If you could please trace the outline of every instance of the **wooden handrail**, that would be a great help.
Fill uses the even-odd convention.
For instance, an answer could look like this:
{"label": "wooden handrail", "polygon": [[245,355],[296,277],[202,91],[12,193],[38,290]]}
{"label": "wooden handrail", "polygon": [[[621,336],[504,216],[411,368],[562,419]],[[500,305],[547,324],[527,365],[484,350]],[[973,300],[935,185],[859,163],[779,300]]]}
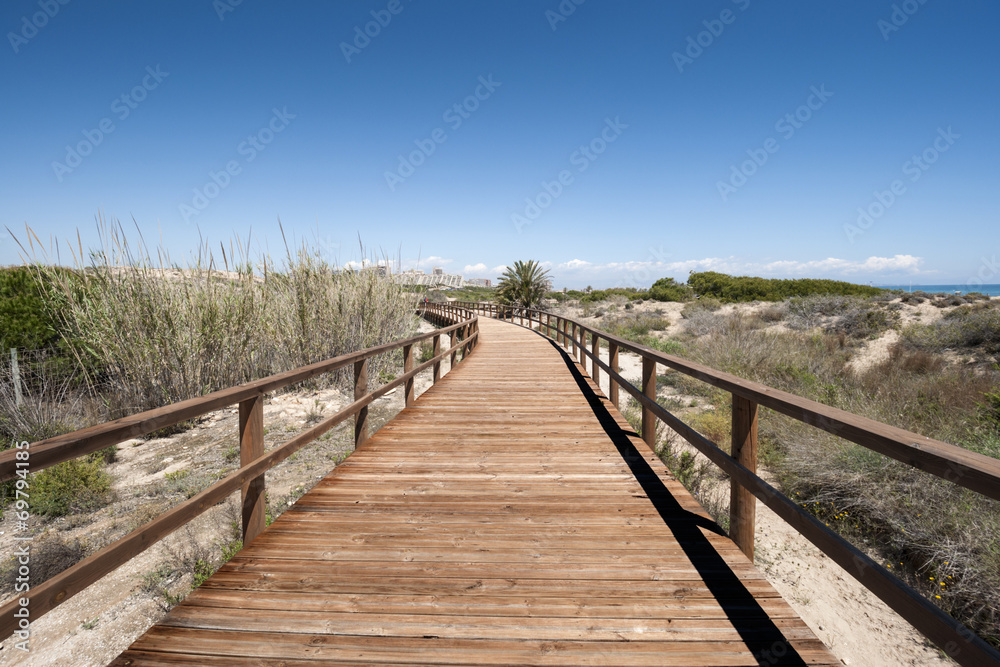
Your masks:
{"label": "wooden handrail", "polygon": [[[593,378],[602,370],[609,376],[609,398],[617,408],[619,387],[633,396],[642,408],[640,436],[654,447],[654,418],[664,422],[731,477],[730,537],[752,560],[754,553],[754,496],[760,500],[962,666],[1000,665],[1000,652],[889,572],[756,474],[757,406],[761,405],[994,499],[1000,499],[1000,460],[871,420],[643,346],[560,315],[534,309],[518,309],[521,316],[527,315],[529,329],[535,322],[586,369],[585,358],[590,358]],[[655,364],[661,364],[729,392],[733,398],[732,456],[655,402]],[[642,358],[642,387],[636,387],[619,374],[618,355],[623,348]],[[456,301],[461,308],[499,317],[513,313],[509,307]],[[600,339],[608,341],[609,364],[600,359]],[[587,333],[591,336],[591,350],[585,343]]]}
{"label": "wooden handrail", "polygon": [[[440,361],[461,351],[463,361],[478,343],[478,318],[469,311],[450,304],[427,304],[420,314],[444,327],[427,333],[356,352],[190,400],[32,444],[27,450],[9,450],[0,454],[0,474],[15,477],[15,453],[28,451],[31,472],[155,430],[238,402],[240,406],[241,467],[184,502],[53,577],[8,601],[0,609],[0,638],[6,638],[19,629],[19,619],[13,615],[21,608],[20,598],[28,598],[32,622],[237,491],[242,489],[244,541],[245,546],[264,528],[264,473],[348,418],[355,416],[355,446],[368,438],[368,422],[362,417],[371,403],[399,386],[405,386],[405,404],[413,401],[413,377],[433,366],[436,383]],[[265,393],[350,365],[355,364],[354,403],[295,437],[265,453],[263,447],[262,400]],[[404,352],[404,373],[373,391],[368,390],[366,373],[357,373],[358,365],[365,367],[371,357],[401,348]],[[413,366],[412,345],[434,337],[436,354],[424,363]],[[441,336],[460,329],[465,332],[463,341],[442,351],[437,342]],[[41,461],[36,461],[36,450],[43,452]]]}
{"label": "wooden handrail", "polygon": [[[91,427],[39,441],[30,445],[31,469],[34,472],[132,438],[139,437],[260,395],[270,393],[326,373],[350,366],[363,359],[388,352],[444,334],[465,326],[462,321],[434,331],[367,349],[350,353],[254,381]],[[15,462],[16,450],[0,451],[0,483],[15,477]],[[433,309],[436,304],[427,304]]]}

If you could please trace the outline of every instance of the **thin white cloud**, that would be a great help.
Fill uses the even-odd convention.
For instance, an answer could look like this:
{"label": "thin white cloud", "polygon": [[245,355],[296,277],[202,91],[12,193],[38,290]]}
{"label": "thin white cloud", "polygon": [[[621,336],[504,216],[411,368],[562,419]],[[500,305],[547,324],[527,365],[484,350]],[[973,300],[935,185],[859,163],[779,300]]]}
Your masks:
{"label": "thin white cloud", "polygon": [[466,265],[463,269],[463,275],[467,277],[475,277],[488,272],[488,267],[482,262],[470,265]]}

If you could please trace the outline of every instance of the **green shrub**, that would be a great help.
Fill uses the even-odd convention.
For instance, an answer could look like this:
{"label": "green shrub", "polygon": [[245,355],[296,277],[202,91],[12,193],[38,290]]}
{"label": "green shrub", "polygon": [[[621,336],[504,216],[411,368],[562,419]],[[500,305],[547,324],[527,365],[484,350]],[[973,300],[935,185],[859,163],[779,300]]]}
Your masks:
{"label": "green shrub", "polygon": [[630,340],[636,340],[649,334],[650,331],[663,331],[671,324],[668,320],[657,314],[630,312],[618,315],[606,316],[601,320],[599,328],[611,334]]}
{"label": "green shrub", "polygon": [[34,271],[27,267],[0,268],[0,351],[7,353],[10,348],[39,349],[54,345],[60,338],[58,323],[45,297]]}
{"label": "green shrub", "polygon": [[677,283],[673,278],[667,277],[660,279],[653,283],[648,293],[650,299],[665,302],[680,302],[692,300],[694,294],[691,288],[687,285]]}
{"label": "green shrub", "polygon": [[647,293],[631,286],[627,288],[612,288],[601,290],[593,290],[587,293],[580,299],[582,303],[593,303],[605,301],[618,297],[624,298],[628,300],[634,300],[642,298],[647,298]]}
{"label": "green shrub", "polygon": [[31,511],[36,514],[51,517],[63,516],[71,512],[90,510],[107,504],[111,498],[111,480],[103,467],[103,460],[101,456],[91,455],[58,464],[34,474],[31,479]]}
{"label": "green shrub", "polygon": [[701,297],[685,305],[680,312],[682,318],[687,319],[691,318],[694,314],[704,312],[714,312],[722,308],[723,304],[717,299],[709,297]]}
{"label": "green shrub", "polygon": [[840,281],[820,279],[767,279],[758,277],[742,276],[736,277],[716,272],[692,272],[689,277],[687,283],[699,296],[712,296],[726,302],[771,301],[780,301],[791,297],[824,294],[875,296],[887,291],[882,289]]}

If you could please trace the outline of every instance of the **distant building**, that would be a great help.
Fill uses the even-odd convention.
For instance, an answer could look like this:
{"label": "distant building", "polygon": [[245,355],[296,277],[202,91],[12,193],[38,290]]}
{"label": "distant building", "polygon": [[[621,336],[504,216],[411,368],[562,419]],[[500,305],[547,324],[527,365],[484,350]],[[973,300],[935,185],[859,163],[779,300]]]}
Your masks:
{"label": "distant building", "polygon": [[445,275],[443,269],[440,267],[433,267],[432,271],[432,275],[436,276],[440,276]]}
{"label": "distant building", "polygon": [[476,278],[465,280],[465,285],[479,287],[492,287],[492,282],[490,279]]}
{"label": "distant building", "polygon": [[433,274],[426,274],[422,271],[418,270],[410,270],[399,273],[392,276],[393,280],[405,285],[426,286],[433,287],[437,286],[457,288],[462,286],[464,282],[462,275],[454,275],[444,274],[442,269],[435,267]]}

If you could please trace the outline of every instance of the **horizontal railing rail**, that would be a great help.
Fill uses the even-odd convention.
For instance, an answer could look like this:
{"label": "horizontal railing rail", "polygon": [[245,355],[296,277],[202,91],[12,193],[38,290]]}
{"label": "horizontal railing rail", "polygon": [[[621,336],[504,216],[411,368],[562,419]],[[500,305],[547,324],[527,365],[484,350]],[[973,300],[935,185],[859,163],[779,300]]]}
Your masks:
{"label": "horizontal railing rail", "polygon": [[[241,489],[243,541],[246,546],[265,528],[265,472],[351,417],[355,417],[355,447],[362,445],[369,435],[368,405],[400,386],[405,386],[404,404],[409,407],[415,399],[414,377],[431,368],[433,383],[439,382],[441,362],[450,356],[452,367],[469,355],[478,343],[478,319],[472,312],[450,304],[421,304],[417,313],[441,327],[433,331],[348,354],[273,376],[31,444],[25,449],[11,449],[0,453],[0,482],[12,479],[24,480],[30,496],[29,472],[34,472],[237,403],[239,409],[240,467],[214,484],[57,575],[21,594],[0,607],[0,640],[23,630],[26,617],[32,622],[234,493]],[[265,395],[322,374],[354,366],[354,402],[283,444],[264,452],[263,403]],[[370,358],[403,348],[403,374],[373,391],[368,388],[368,367]],[[433,338],[433,357],[418,365],[415,361],[414,345]],[[450,346],[443,350],[440,343],[442,335],[449,335]],[[14,615],[27,608],[27,615]]]}
{"label": "horizontal railing rail", "polygon": [[[1000,665],[1000,652],[955,620],[757,475],[757,436],[758,406],[763,406],[996,500],[1000,500],[1000,460],[897,428],[664,353],[560,315],[537,309],[489,303],[453,302],[462,308],[537,329],[566,349],[585,371],[589,358],[592,379],[599,384],[601,371],[609,374],[609,400],[618,408],[620,389],[633,396],[641,407],[641,438],[651,447],[655,447],[655,419],[662,421],[730,476],[730,537],[749,558],[754,558],[755,497],[777,514],[961,665]],[[732,394],[732,428],[731,455],[656,402],[656,368],[658,364],[695,378]],[[624,350],[642,357],[641,387],[636,387],[619,374],[619,355]],[[607,344],[607,363],[601,359],[601,340]]]}

